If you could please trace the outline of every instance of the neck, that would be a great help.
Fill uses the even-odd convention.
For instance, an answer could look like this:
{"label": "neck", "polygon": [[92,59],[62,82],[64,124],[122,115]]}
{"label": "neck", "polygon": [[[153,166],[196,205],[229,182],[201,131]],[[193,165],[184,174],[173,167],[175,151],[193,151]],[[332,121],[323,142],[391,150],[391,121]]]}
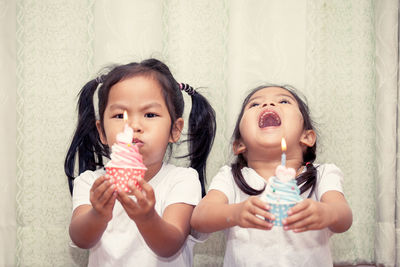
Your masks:
{"label": "neck", "polygon": [[[281,159],[280,157],[278,158],[276,157],[272,159],[265,158],[267,159],[259,159],[261,160],[252,159],[248,160],[248,166],[253,169],[261,176],[267,181],[268,181],[270,177],[275,175],[275,171],[278,165],[281,165]],[[300,171],[301,173],[302,159],[300,158],[295,158],[287,157],[286,164],[285,166],[288,168],[292,168],[296,170],[297,174],[295,175],[298,175]]]}
{"label": "neck", "polygon": [[146,174],[145,172],[144,180],[147,182],[151,180],[160,170],[162,166],[163,162],[162,161],[160,162],[155,163],[157,164],[146,165],[147,169]]}

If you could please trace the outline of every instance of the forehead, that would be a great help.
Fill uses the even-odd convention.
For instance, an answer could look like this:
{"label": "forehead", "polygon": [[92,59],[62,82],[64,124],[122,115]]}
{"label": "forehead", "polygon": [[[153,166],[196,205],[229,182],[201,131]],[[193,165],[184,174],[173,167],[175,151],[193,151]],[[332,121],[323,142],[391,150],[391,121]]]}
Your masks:
{"label": "forehead", "polygon": [[139,99],[142,101],[145,99],[152,99],[164,102],[163,90],[159,82],[151,76],[139,75],[141,76],[135,76],[124,79],[113,85],[110,90],[109,97],[109,101],[124,99],[126,100],[131,99]]}
{"label": "forehead", "polygon": [[271,97],[278,96],[286,96],[291,98],[294,100],[295,100],[294,96],[287,90],[283,88],[279,87],[266,87],[264,88],[263,88],[254,93],[250,98],[250,99]]}

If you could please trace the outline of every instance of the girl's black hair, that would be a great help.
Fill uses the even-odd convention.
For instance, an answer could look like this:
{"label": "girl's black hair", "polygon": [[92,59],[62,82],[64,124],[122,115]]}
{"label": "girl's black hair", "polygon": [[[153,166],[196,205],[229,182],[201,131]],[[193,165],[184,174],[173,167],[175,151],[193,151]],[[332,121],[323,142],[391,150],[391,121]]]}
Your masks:
{"label": "girl's black hair", "polygon": [[[240,113],[237,120],[233,134],[233,140],[237,141],[241,139],[241,133],[240,135],[239,125],[243,115],[245,107],[248,103],[251,97],[258,91],[265,88],[274,87],[279,87],[285,89],[294,97],[297,102],[304,121],[304,130],[315,130],[313,126],[313,122],[310,116],[308,107],[305,101],[302,100],[298,95],[294,87],[287,85],[283,86],[277,85],[264,85],[255,88],[250,92],[243,102]],[[316,154],[317,142],[311,147],[307,147],[303,154],[303,161],[302,165],[306,166],[306,171],[304,172],[296,178],[297,183],[300,187],[300,194],[311,188],[311,190],[308,196],[309,198],[313,192],[316,183],[317,171],[316,167],[312,164],[316,158]],[[241,153],[236,158],[235,162],[231,164],[231,170],[235,181],[238,187],[245,193],[249,195],[260,195],[264,190],[264,188],[257,190],[248,185],[242,174],[242,168],[249,166],[246,159]]]}
{"label": "girl's black hair", "polygon": [[[104,112],[107,105],[109,92],[112,86],[125,79],[137,76],[148,76],[158,81],[163,91],[164,98],[171,118],[171,134],[173,124],[178,118],[182,117],[184,109],[184,99],[179,85],[166,65],[162,62],[156,59],[151,58],[138,63],[132,63],[114,66],[108,73],[90,81],[82,88],[79,94],[78,107],[78,123],[65,159],[64,169],[68,179],[70,192],[72,193],[76,159],[78,155],[79,175],[86,170],[95,170],[104,166],[102,156],[110,158],[110,151],[108,146],[102,144],[96,126],[96,116],[94,107],[93,96],[98,86],[98,109],[101,128],[104,134]],[[204,97],[196,91],[191,90],[192,107],[189,117],[188,132],[189,152],[185,157],[188,156],[190,160],[190,167],[194,168],[198,172],[203,196],[205,195],[205,185],[206,163],[209,154],[214,140],[216,129],[215,111]]]}

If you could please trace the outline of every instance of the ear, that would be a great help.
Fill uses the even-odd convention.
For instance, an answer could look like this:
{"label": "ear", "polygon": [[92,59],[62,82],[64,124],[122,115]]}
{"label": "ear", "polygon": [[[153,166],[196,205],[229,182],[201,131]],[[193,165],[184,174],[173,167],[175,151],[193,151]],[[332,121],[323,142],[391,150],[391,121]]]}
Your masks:
{"label": "ear", "polygon": [[100,139],[102,143],[102,144],[107,145],[107,140],[105,134],[103,132],[103,128],[102,130],[101,124],[99,120],[96,120],[96,127],[100,137]]}
{"label": "ear", "polygon": [[300,144],[304,145],[308,147],[312,147],[315,144],[316,140],[316,134],[314,130],[305,130],[302,135],[300,139]]}
{"label": "ear", "polygon": [[246,152],[246,147],[244,143],[240,140],[236,140],[235,142],[234,140],[233,147],[233,151],[235,155],[238,155],[242,153]]}
{"label": "ear", "polygon": [[182,132],[184,126],[184,122],[183,118],[179,118],[173,123],[172,130],[172,131],[170,135],[169,140],[170,143],[174,143],[178,141]]}

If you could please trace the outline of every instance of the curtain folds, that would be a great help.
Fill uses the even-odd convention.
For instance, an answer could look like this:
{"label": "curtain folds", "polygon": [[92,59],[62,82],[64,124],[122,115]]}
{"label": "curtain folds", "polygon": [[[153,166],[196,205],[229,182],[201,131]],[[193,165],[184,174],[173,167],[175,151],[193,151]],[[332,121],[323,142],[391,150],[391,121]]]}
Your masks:
{"label": "curtain folds", "polygon": [[[385,266],[400,266],[399,226],[400,202],[398,151],[399,118],[398,39],[398,0],[299,0],[272,0],[268,1],[212,0],[193,1],[87,0],[0,0],[0,81],[0,115],[5,126],[0,131],[0,139],[4,151],[1,156],[2,184],[0,191],[0,266],[86,266],[87,252],[70,246],[68,227],[71,211],[71,200],[63,168],[64,156],[76,122],[76,95],[87,80],[96,76],[99,69],[110,64],[141,60],[150,57],[160,58],[170,67],[178,81],[191,84],[209,99],[217,114],[217,134],[207,169],[208,180],[232,158],[230,140],[233,128],[242,100],[249,90],[263,83],[292,84],[307,97],[311,112],[319,130],[318,162],[336,163],[345,174],[344,188],[346,197],[353,210],[354,222],[350,231],[332,237],[332,252],[337,265],[378,264]],[[221,266],[224,248],[221,235],[214,235],[211,241],[196,247],[195,266]],[[186,97],[185,117],[190,112],[190,100]],[[186,151],[183,145],[176,152],[180,156]],[[172,159],[177,165],[186,163]]]}
{"label": "curtain folds", "polygon": [[10,1],[0,1],[0,77],[0,120],[1,124],[0,131],[0,145],[2,152],[0,155],[0,171],[1,169],[0,181],[0,266],[14,266],[16,238],[16,205],[15,201],[16,187],[16,145],[16,116],[15,112],[16,102],[16,43],[16,7],[14,2]]}
{"label": "curtain folds", "polygon": [[375,238],[376,242],[375,251],[376,262],[385,266],[400,266],[400,237],[400,232],[398,220],[400,210],[399,177],[399,166],[398,162],[399,154],[398,138],[399,130],[398,118],[399,100],[399,59],[398,55],[399,43],[398,35],[399,9],[399,0],[385,1],[376,1],[375,6],[376,54],[376,157],[377,164],[376,179],[376,188],[377,192],[376,203],[376,229]]}

